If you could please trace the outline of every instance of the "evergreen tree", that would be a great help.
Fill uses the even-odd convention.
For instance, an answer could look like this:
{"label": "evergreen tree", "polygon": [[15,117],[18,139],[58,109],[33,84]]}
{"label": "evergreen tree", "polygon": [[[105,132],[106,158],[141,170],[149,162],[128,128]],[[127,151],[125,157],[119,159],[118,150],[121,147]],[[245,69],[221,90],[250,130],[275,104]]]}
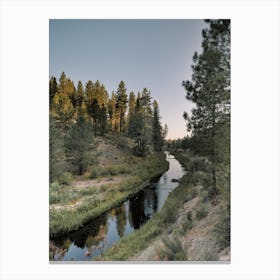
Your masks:
{"label": "evergreen tree", "polygon": [[125,84],[123,81],[121,81],[118,88],[117,92],[116,109],[117,114],[119,117],[119,132],[124,132],[125,124],[125,115],[127,108],[127,101],[128,103],[126,91]]}
{"label": "evergreen tree", "polygon": [[163,130],[163,139],[165,139],[168,133],[168,127],[166,123]]}
{"label": "evergreen tree", "polygon": [[87,108],[88,113],[92,119],[93,127],[96,136],[98,131],[102,134],[105,132],[107,125],[107,112],[108,98],[108,94],[103,84],[102,86],[98,80],[97,80],[94,85],[91,81],[88,82],[86,86]]}
{"label": "evergreen tree", "polygon": [[77,107],[77,94],[75,86],[73,82],[73,80],[72,82],[69,78],[66,80],[65,91],[69,96],[70,99],[72,103],[72,105],[75,111],[76,111]]}
{"label": "evergreen tree", "polygon": [[144,122],[142,106],[141,101],[141,95],[138,91],[138,93],[135,105],[134,118],[134,128],[132,132],[133,132],[132,136],[134,137],[138,137],[142,135],[144,130]]}
{"label": "evergreen tree", "polygon": [[67,79],[65,73],[63,72],[60,78],[60,83],[58,88],[58,92],[54,95],[53,100],[53,104],[54,112],[52,115],[54,118],[60,125],[63,129],[64,135],[66,137],[67,130],[69,127],[72,120],[74,116],[75,111],[67,90]]}
{"label": "evergreen tree", "polygon": [[134,149],[134,153],[139,156],[144,157],[149,152],[148,145],[152,143],[152,120],[151,97],[151,93],[145,87],[141,95],[139,92],[136,100],[135,111],[135,129],[134,134],[136,147],[135,145]]}
{"label": "evergreen tree", "polygon": [[92,156],[90,152],[94,149],[94,139],[91,127],[86,121],[83,115],[79,114],[77,121],[71,128],[68,135],[66,143],[67,153],[67,158],[70,163],[75,167],[79,175],[83,174],[87,167],[91,162]]}
{"label": "evergreen tree", "polygon": [[103,103],[101,107],[99,110],[99,118],[100,128],[99,126],[100,134],[102,135],[107,132],[107,109],[105,105]]}
{"label": "evergreen tree", "polygon": [[81,81],[78,81],[77,92],[76,96],[76,100],[75,102],[78,109],[79,110],[82,106],[84,99],[84,90],[83,85]]}
{"label": "evergreen tree", "polygon": [[53,100],[54,96],[57,92],[58,91],[58,87],[57,83],[56,78],[52,76],[49,81],[49,106],[51,111],[51,107]]}
{"label": "evergreen tree", "polygon": [[152,129],[152,109],[151,104],[152,104],[151,100],[152,100],[151,96],[151,92],[146,88],[144,88],[142,93],[140,102],[141,106],[141,112],[143,120],[143,130],[142,135],[146,137],[147,140],[151,139]]}
{"label": "evergreen tree", "polygon": [[188,123],[188,128],[196,138],[200,147],[200,153],[209,157],[213,166],[212,174],[214,184],[216,184],[216,167],[218,163],[225,160],[229,162],[229,153],[230,143],[229,139],[230,113],[230,20],[206,20],[209,24],[209,28],[204,29],[202,33],[203,37],[202,48],[202,52],[199,56],[196,52],[193,57],[193,63],[192,67],[193,73],[191,80],[182,83],[186,91],[186,98],[196,104],[190,117],[187,113],[183,114]]}
{"label": "evergreen tree", "polygon": [[116,97],[114,92],[113,90],[112,95],[108,102],[108,108],[109,122],[111,129],[111,131],[113,131],[115,130],[116,122]]}
{"label": "evergreen tree", "polygon": [[64,146],[63,136],[61,132],[55,123],[54,119],[50,116],[49,121],[49,179],[50,183],[55,181],[61,173],[63,173],[65,165],[65,161]]}
{"label": "evergreen tree", "polygon": [[160,122],[160,118],[159,113],[158,103],[154,100],[153,107],[153,125],[152,134],[152,138],[154,149],[154,150],[158,152],[162,151],[162,148],[164,143],[162,127]]}
{"label": "evergreen tree", "polygon": [[98,113],[99,108],[98,103],[95,92],[96,88],[94,86],[93,82],[90,80],[89,80],[86,85],[85,93],[86,95],[86,99],[87,111],[92,120],[93,129],[96,136],[97,132],[97,129]]}
{"label": "evergreen tree", "polygon": [[130,136],[134,136],[135,130],[135,112],[136,100],[134,92],[130,92],[128,104],[129,104],[128,119],[128,135]]}

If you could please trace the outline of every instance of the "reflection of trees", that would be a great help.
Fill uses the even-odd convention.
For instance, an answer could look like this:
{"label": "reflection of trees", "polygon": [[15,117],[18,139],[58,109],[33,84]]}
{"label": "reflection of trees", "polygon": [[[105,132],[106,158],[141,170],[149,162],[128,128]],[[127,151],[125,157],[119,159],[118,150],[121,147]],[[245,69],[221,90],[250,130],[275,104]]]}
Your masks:
{"label": "reflection of trees", "polygon": [[116,218],[117,224],[117,230],[120,237],[123,237],[125,229],[126,223],[126,219],[125,206],[124,204],[120,204],[122,205],[116,208],[115,209]]}
{"label": "reflection of trees", "polygon": [[138,191],[137,195],[133,198],[129,200],[129,219],[131,226],[137,229],[139,228],[141,224],[143,224],[146,220],[144,209],[144,192],[143,190],[139,192]]}
{"label": "reflection of trees", "polygon": [[145,208],[144,209],[146,218],[150,218],[150,217],[157,209],[157,196],[154,190],[155,189],[147,189],[143,192],[145,192],[144,203]]}
{"label": "reflection of trees", "polygon": [[163,179],[165,185],[167,182],[167,178],[168,180],[167,176],[166,172],[165,174],[164,172]]}
{"label": "reflection of trees", "polygon": [[[87,246],[86,242],[92,243],[91,242],[89,237],[95,238],[95,237],[99,235],[100,231],[100,227],[102,226],[105,233],[106,234],[108,230],[107,225],[107,214],[104,214],[97,218],[92,221],[79,230],[71,233],[65,238],[59,238],[55,240],[54,241],[56,246],[62,247],[67,239],[71,240],[76,246],[82,249],[86,246]],[[86,240],[89,238],[89,241]]]}

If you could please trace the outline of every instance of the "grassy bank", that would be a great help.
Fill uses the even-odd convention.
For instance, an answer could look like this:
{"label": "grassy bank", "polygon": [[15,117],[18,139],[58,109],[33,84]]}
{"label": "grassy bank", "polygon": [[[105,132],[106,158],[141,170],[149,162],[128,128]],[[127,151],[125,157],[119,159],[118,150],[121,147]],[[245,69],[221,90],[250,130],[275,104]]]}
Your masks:
{"label": "grassy bank", "polygon": [[176,219],[178,215],[179,208],[187,201],[193,198],[196,194],[195,190],[190,186],[186,180],[187,178],[185,175],[181,180],[179,185],[169,196],[160,212],[156,213],[151,220],[150,220],[139,229],[134,232],[123,239],[109,250],[102,256],[101,260],[127,260],[135,254],[147,247],[151,241],[152,241],[166,230]]}
{"label": "grassy bank", "polygon": [[[141,189],[148,185],[153,178],[157,177],[164,173],[168,168],[168,163],[165,159],[165,155],[161,153],[150,154],[145,160],[138,160],[135,158],[131,158],[131,161],[121,164],[94,168],[86,176],[94,179],[91,181],[94,185],[80,188],[75,187],[75,180],[68,185],[61,186],[58,184],[53,184],[50,188],[50,222],[49,233],[51,237],[54,237],[65,234],[71,231],[76,230],[81,227],[90,220],[98,216],[116,206]],[[116,176],[119,180],[115,180]]]}
{"label": "grassy bank", "polygon": [[[134,260],[218,260],[220,251],[229,246],[229,227],[228,202],[221,192],[212,186],[211,179],[211,173],[209,169],[209,163],[202,158],[185,155],[181,153],[175,153],[176,157],[185,168],[186,172],[185,176],[181,179],[179,185],[169,196],[160,212],[156,213],[151,220],[150,220],[138,230],[120,240],[119,242],[101,256],[100,260],[111,261]],[[152,259],[150,254],[145,254],[145,250],[148,246],[154,250]],[[136,257],[144,253],[144,258],[138,258]],[[200,237],[196,241],[196,235]]]}

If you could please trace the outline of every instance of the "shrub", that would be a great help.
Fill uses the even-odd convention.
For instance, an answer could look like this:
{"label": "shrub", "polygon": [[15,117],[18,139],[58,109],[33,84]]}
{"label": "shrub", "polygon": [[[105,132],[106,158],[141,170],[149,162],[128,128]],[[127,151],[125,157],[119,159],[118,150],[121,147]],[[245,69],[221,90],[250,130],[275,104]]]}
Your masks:
{"label": "shrub", "polygon": [[63,173],[59,176],[58,183],[64,185],[71,185],[73,182],[73,177],[71,173],[69,172],[65,172]]}
{"label": "shrub", "polygon": [[197,191],[193,188],[189,190],[188,190],[187,194],[185,198],[185,202],[187,202],[194,198],[197,194]]}
{"label": "shrub", "polygon": [[54,182],[50,184],[50,190],[53,191],[58,191],[60,188],[60,186],[58,182]]}
{"label": "shrub", "polygon": [[179,231],[179,234],[183,235],[188,231],[191,229],[192,229],[193,225],[193,224],[192,220],[188,220],[188,219],[183,222],[181,227]]}
{"label": "shrub", "polygon": [[158,250],[158,255],[161,260],[186,260],[187,257],[185,252],[180,241],[176,236],[173,241],[168,238],[163,238],[162,241],[164,243],[165,247],[166,248]]}
{"label": "shrub", "polygon": [[215,187],[214,186],[210,188],[209,187],[208,196],[211,200],[212,199],[218,195],[219,194],[219,190]]}
{"label": "shrub", "polygon": [[191,161],[188,167],[189,171],[192,173],[199,171],[208,172],[209,170],[209,164],[207,164],[207,162],[203,159],[195,159]]}
{"label": "shrub", "polygon": [[94,170],[91,170],[90,175],[90,179],[96,179],[98,177],[98,173],[96,169],[92,169]]}
{"label": "shrub", "polygon": [[200,221],[201,220],[207,216],[207,210],[203,205],[201,208],[197,210],[196,215],[196,219]]}
{"label": "shrub", "polygon": [[163,222],[167,224],[175,222],[175,221],[177,217],[178,209],[179,208],[176,200],[170,198],[170,200],[166,201],[165,205],[164,206],[161,211],[161,215]]}
{"label": "shrub", "polygon": [[218,246],[219,250],[221,250],[229,246],[230,246],[230,213],[229,206],[228,206],[226,211],[225,211],[222,213],[221,220],[217,223],[214,231],[216,238],[216,242]]}

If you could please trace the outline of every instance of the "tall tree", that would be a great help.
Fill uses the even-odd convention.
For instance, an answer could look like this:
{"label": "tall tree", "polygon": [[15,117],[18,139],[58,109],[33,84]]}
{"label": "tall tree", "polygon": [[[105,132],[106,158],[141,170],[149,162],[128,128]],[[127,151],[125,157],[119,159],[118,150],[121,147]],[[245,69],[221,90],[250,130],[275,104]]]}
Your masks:
{"label": "tall tree", "polygon": [[87,167],[91,162],[92,156],[90,153],[94,147],[94,139],[92,130],[90,126],[86,121],[83,115],[78,114],[77,123],[73,124],[69,132],[66,143],[67,153],[67,157],[68,159],[76,169],[79,175],[83,174]]}
{"label": "tall tree", "polygon": [[84,101],[84,90],[83,85],[81,81],[78,81],[77,91],[76,96],[76,101],[75,101],[77,109],[77,112],[81,109]]}
{"label": "tall tree", "polygon": [[119,117],[119,132],[124,132],[125,124],[125,116],[127,108],[127,101],[128,103],[126,91],[125,84],[123,81],[121,81],[118,88],[116,95],[117,95],[116,106],[116,112],[118,113]]}
{"label": "tall tree", "polygon": [[104,134],[105,122],[107,127],[107,112],[108,98],[108,94],[103,84],[102,86],[98,80],[97,80],[94,85],[91,81],[88,82],[86,86],[87,108],[88,113],[92,119],[93,127],[96,136],[98,131],[102,134],[103,132]]}
{"label": "tall tree", "polygon": [[58,85],[55,77],[52,76],[49,81],[49,105],[51,110],[51,107],[55,93],[56,94],[58,90]]}
{"label": "tall tree", "polygon": [[111,129],[111,131],[113,131],[115,130],[116,122],[116,97],[114,92],[113,90],[111,97],[108,102],[108,109],[109,121]]}
{"label": "tall tree", "polygon": [[152,138],[154,149],[154,150],[158,152],[162,151],[162,148],[164,143],[162,127],[160,122],[160,118],[158,104],[155,99],[154,101],[153,106],[153,119],[152,134]]}
{"label": "tall tree", "polygon": [[130,92],[128,103],[129,104],[128,108],[128,134],[129,136],[133,136],[134,135],[135,127],[135,114],[136,98],[134,92]]}
{"label": "tall tree", "polygon": [[86,97],[87,111],[92,120],[93,129],[96,136],[97,132],[97,129],[98,113],[99,108],[98,103],[95,92],[96,90],[96,88],[91,80],[89,80],[86,85],[85,92]]}
{"label": "tall tree", "polygon": [[[201,148],[201,153],[209,157],[213,165],[212,174],[214,184],[216,184],[216,166],[219,161],[225,160],[224,155],[229,155],[230,144],[229,137],[230,115],[230,20],[207,20],[209,27],[202,31],[203,40],[202,45],[202,52],[199,56],[195,51],[193,58],[193,63],[192,68],[193,72],[192,79],[182,83],[186,91],[186,98],[196,104],[190,116],[186,113],[183,114],[188,123],[188,128],[199,141]],[[218,148],[223,146],[223,152]]]}
{"label": "tall tree", "polygon": [[60,124],[63,129],[65,138],[66,136],[67,130],[69,127],[72,120],[74,116],[75,111],[69,95],[67,84],[67,79],[65,73],[63,72],[60,78],[60,83],[58,87],[58,92],[54,95],[53,100],[53,104],[54,112],[53,116],[56,121]]}
{"label": "tall tree", "polygon": [[139,156],[144,157],[148,152],[148,145],[152,143],[152,119],[151,98],[151,94],[148,89],[144,88],[143,92],[138,94],[136,101],[135,110],[135,118],[134,116],[135,124],[134,136],[136,145],[134,148],[134,153]]}
{"label": "tall tree", "polygon": [[143,135],[147,137],[147,139],[151,139],[152,127],[152,109],[151,104],[152,106],[152,101],[151,92],[146,88],[144,88],[141,97],[141,108],[143,120],[144,125],[143,126]]}
{"label": "tall tree", "polygon": [[63,173],[65,165],[65,161],[64,146],[63,136],[60,130],[57,126],[52,116],[50,116],[49,121],[49,179],[50,183],[56,180],[61,173]]}

